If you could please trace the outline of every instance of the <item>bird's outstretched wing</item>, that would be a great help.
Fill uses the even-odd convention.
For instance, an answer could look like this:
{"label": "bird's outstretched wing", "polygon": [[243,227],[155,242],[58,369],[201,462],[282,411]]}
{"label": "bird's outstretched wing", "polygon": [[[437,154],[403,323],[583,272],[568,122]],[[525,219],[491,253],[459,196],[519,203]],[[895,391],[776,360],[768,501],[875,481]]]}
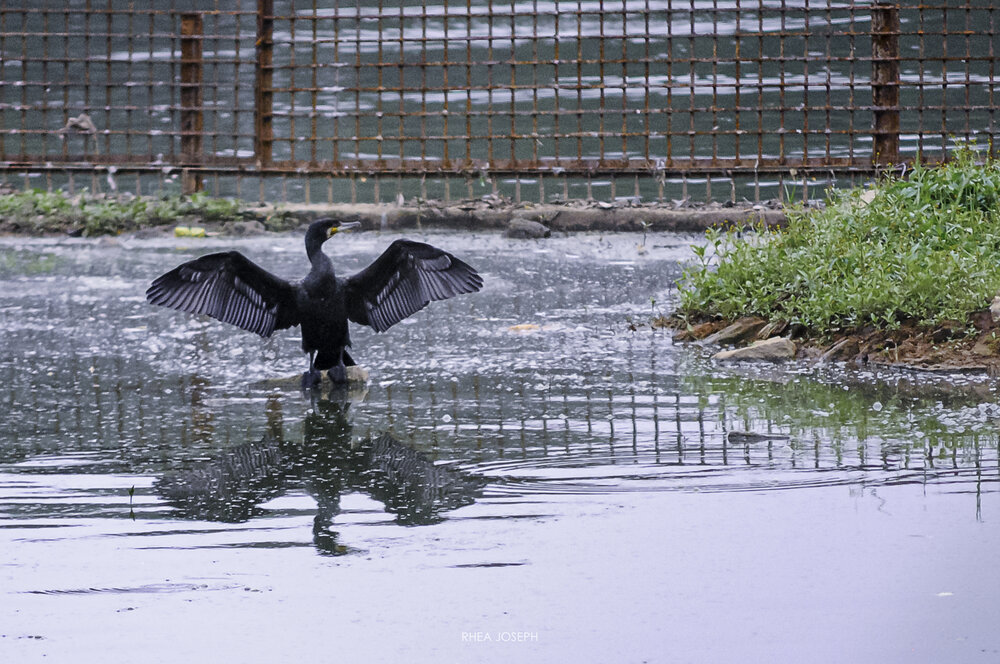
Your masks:
{"label": "bird's outstretched wing", "polygon": [[276,330],[293,326],[299,323],[294,287],[288,282],[266,271],[238,252],[233,251],[207,255],[185,263],[154,280],[146,293],[147,300],[152,303],[191,313],[205,314],[223,322],[229,323],[266,338]]}
{"label": "bird's outstretched wing", "polygon": [[380,333],[423,308],[431,301],[444,300],[460,294],[479,291],[483,283],[482,278],[472,267],[448,253],[431,245],[407,240],[396,240],[368,267],[345,281],[345,298],[349,318],[356,323],[370,326]]}

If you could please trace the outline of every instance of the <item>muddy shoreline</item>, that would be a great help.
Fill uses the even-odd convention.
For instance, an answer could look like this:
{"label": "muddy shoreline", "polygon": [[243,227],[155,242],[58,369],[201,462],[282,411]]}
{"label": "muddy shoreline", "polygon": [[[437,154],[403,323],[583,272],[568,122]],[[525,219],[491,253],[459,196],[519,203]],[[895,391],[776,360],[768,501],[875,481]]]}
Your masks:
{"label": "muddy shoreline", "polygon": [[428,227],[461,230],[478,230],[505,229],[513,219],[525,219],[542,223],[553,231],[568,232],[591,231],[658,231],[695,232],[718,226],[748,226],[763,222],[768,225],[779,225],[785,222],[785,212],[778,203],[727,205],[723,204],[683,202],[656,204],[639,204],[628,202],[573,201],[562,204],[513,203],[503,197],[489,197],[449,203],[435,202],[399,205],[379,204],[356,204],[265,206],[251,210],[265,217],[277,211],[295,216],[304,223],[326,215],[361,220],[364,229],[383,229],[392,230]]}
{"label": "muddy shoreline", "polygon": [[[397,203],[247,204],[225,219],[208,219],[194,212],[145,224],[132,219],[116,231],[148,233],[172,231],[175,226],[199,226],[212,233],[246,235],[251,224],[255,224],[253,233],[290,231],[304,226],[318,218],[332,217],[361,222],[363,230],[445,229],[474,231],[507,229],[514,220],[539,222],[553,232],[658,232],[700,232],[712,227],[745,227],[762,223],[771,226],[784,224],[787,218],[781,201],[724,203],[683,200],[666,202],[642,203],[626,199],[611,202],[584,200],[547,203],[514,202],[504,196],[487,195],[479,198],[455,201],[427,201],[414,199]],[[34,212],[0,215],[0,235],[80,235],[85,227],[75,213],[64,211],[59,215]],[[131,197],[99,197],[91,200],[129,203]],[[70,201],[75,207],[80,199],[71,197]],[[234,224],[243,224],[234,232]]]}
{"label": "muddy shoreline", "polygon": [[683,319],[675,314],[654,319],[651,323],[652,328],[672,329],[674,342],[717,343],[712,337],[728,329],[734,330],[734,334],[726,335],[719,345],[743,347],[765,339],[783,337],[792,340],[796,346],[795,358],[821,362],[843,362],[860,366],[873,366],[941,373],[970,373],[1000,376],[1000,323],[994,321],[989,310],[974,312],[967,324],[949,322],[935,326],[926,326],[912,320],[902,322],[896,330],[879,329],[873,326],[826,335],[815,335],[803,327],[751,317],[734,320],[712,319]]}

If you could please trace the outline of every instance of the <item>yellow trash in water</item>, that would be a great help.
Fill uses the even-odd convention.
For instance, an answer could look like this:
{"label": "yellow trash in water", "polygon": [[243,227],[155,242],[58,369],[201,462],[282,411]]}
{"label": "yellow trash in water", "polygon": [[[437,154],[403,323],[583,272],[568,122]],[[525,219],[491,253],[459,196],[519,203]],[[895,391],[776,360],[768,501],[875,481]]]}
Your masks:
{"label": "yellow trash in water", "polygon": [[175,237],[206,237],[206,232],[204,228],[192,226],[191,227],[185,226],[177,226],[174,230]]}

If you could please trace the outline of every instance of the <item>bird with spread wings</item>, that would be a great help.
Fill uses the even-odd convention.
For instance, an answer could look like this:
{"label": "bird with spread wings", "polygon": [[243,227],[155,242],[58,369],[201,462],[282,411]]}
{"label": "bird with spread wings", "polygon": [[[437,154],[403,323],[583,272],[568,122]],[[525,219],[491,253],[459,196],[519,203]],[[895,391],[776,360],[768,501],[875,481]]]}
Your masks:
{"label": "bird with spread wings", "polygon": [[394,241],[372,264],[346,279],[336,276],[331,259],[322,251],[322,244],[336,233],[361,225],[357,222],[342,222],[330,218],[314,221],[306,231],[305,244],[311,270],[302,281],[294,284],[267,271],[236,251],[214,253],[186,262],[154,280],[145,295],[149,302],[189,313],[203,314],[267,338],[277,330],[300,326],[303,350],[309,355],[309,369],[302,377],[302,387],[308,389],[318,386],[324,369],[334,383],[346,382],[346,367],[356,364],[347,350],[351,343],[347,320],[383,332],[432,302],[480,290],[484,282],[475,269],[449,253],[428,244],[402,239]]}

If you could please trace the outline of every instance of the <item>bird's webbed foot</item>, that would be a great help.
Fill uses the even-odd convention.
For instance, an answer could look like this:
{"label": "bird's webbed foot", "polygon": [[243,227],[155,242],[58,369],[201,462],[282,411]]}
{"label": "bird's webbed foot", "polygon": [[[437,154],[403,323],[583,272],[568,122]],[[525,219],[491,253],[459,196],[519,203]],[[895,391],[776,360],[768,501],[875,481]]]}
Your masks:
{"label": "bird's webbed foot", "polygon": [[347,375],[345,366],[342,364],[329,368],[328,375],[331,381],[335,385],[342,385],[347,383]]}
{"label": "bird's webbed foot", "polygon": [[322,382],[322,372],[317,370],[310,370],[302,374],[301,385],[302,389],[307,391],[310,390],[318,389]]}

